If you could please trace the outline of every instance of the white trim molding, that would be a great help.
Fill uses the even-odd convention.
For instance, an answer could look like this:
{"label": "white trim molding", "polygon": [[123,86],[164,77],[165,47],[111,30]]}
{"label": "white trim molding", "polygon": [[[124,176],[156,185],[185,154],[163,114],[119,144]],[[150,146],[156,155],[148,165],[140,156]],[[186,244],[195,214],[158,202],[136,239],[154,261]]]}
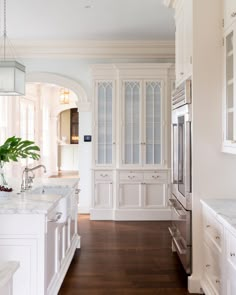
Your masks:
{"label": "white trim molding", "polygon": [[58,74],[41,72],[31,72],[26,74],[26,82],[36,82],[53,84],[67,88],[74,92],[77,97],[77,99],[76,104],[80,112],[81,111],[90,111],[91,109],[91,103],[83,87],[77,82],[72,79]]}
{"label": "white trim molding", "polygon": [[132,41],[60,41],[24,41],[14,40],[13,42],[17,55],[23,58],[88,58],[126,58],[133,59],[142,58],[153,59],[157,58],[166,59],[172,59],[175,55],[175,44],[174,40],[160,41],[146,41],[142,40]]}

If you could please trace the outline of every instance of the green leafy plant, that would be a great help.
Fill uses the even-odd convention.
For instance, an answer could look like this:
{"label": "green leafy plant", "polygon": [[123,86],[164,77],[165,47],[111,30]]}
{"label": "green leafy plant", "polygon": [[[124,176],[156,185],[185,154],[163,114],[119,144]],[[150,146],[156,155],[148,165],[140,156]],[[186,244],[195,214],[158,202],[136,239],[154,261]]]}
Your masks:
{"label": "green leafy plant", "polygon": [[19,158],[31,158],[35,160],[38,160],[41,156],[37,153],[41,150],[40,149],[33,141],[25,140],[21,138],[13,136],[13,137],[8,138],[4,143],[4,144],[0,146],[0,167],[1,171],[0,173],[2,180],[3,184],[7,184],[5,180],[4,175],[2,169],[6,161],[7,162],[13,161],[17,162]]}

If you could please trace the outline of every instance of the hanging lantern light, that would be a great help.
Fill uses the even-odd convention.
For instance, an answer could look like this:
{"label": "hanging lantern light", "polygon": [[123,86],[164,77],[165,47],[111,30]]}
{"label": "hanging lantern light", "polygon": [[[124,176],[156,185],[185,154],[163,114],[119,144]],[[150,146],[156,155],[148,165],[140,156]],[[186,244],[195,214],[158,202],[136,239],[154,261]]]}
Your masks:
{"label": "hanging lantern light", "polygon": [[68,89],[62,88],[60,91],[60,104],[69,104],[69,95],[70,93]]}
{"label": "hanging lantern light", "polygon": [[2,36],[3,42],[3,52],[2,56],[0,60],[0,96],[25,95],[25,66],[18,62],[14,59],[14,55],[11,59],[7,53],[7,44],[10,48],[11,45],[9,40],[7,36],[6,23],[6,0],[4,0],[4,25],[3,38]]}

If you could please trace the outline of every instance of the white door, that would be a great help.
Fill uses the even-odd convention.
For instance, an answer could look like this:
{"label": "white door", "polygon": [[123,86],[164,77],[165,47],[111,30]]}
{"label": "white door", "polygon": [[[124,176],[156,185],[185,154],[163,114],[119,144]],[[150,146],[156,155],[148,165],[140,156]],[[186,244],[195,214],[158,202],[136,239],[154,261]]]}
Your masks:
{"label": "white door", "polygon": [[102,208],[107,209],[112,207],[112,200],[113,190],[113,186],[112,182],[103,182],[99,183],[95,183],[95,195],[94,204],[94,208]]}
{"label": "white door", "polygon": [[119,205],[118,203],[119,208],[127,208],[125,209],[134,208],[141,208],[142,206],[142,184],[140,183],[121,183],[119,187]]}
{"label": "white door", "polygon": [[158,183],[146,183],[144,186],[144,207],[147,208],[161,208],[166,207],[166,194],[167,196],[166,189],[167,185],[166,184]]}

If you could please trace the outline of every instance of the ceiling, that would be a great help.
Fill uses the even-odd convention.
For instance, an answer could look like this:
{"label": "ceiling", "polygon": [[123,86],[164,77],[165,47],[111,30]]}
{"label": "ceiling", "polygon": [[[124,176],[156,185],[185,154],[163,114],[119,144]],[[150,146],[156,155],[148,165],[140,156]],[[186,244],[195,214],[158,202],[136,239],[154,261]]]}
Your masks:
{"label": "ceiling", "polygon": [[[108,40],[106,41],[119,40],[174,40],[174,33],[175,29],[174,25],[173,10],[168,8],[163,5],[163,0],[39,0],[7,0],[7,31],[9,39],[32,40],[98,40]],[[3,0],[0,0],[1,6],[1,17],[3,9]],[[2,16],[0,25],[2,30]]]}

